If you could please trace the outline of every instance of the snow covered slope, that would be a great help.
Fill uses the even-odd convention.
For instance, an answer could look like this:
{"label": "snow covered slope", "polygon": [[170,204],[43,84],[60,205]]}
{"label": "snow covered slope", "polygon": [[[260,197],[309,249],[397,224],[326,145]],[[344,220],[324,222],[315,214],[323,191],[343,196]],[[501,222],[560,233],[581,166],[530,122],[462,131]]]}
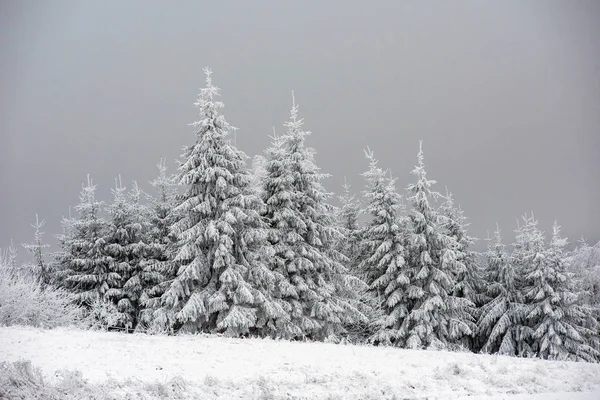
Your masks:
{"label": "snow covered slope", "polygon": [[[164,337],[63,329],[47,330],[19,327],[0,328],[0,361],[30,360],[51,380],[63,369],[78,370],[91,382],[98,383],[111,379],[119,381],[130,379],[146,382],[164,382],[173,378],[183,378],[202,398],[215,399],[320,399],[420,399],[424,398],[449,399],[537,399],[541,400],[568,399],[600,399],[600,364],[559,362],[457,353],[426,351],[413,351],[379,347],[290,342],[254,339],[228,339],[215,336],[190,336]],[[567,392],[589,392],[575,394]]]}

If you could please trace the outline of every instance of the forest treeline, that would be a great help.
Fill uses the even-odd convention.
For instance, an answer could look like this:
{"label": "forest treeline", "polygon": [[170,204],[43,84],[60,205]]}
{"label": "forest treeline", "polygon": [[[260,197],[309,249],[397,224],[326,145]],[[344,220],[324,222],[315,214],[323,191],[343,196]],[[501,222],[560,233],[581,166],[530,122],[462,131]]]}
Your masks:
{"label": "forest treeline", "polygon": [[497,228],[484,253],[473,251],[475,239],[468,235],[468,221],[450,193],[439,194],[426,173],[424,153],[420,145],[411,183],[401,195],[389,170],[381,167],[372,151],[365,150],[364,189],[357,194],[346,184],[335,208],[321,181],[328,176],[317,167],[297,105],[293,104],[285,133],[273,137],[270,146],[248,166],[246,155],[230,140],[233,130],[222,113],[223,105],[207,68],[206,84],[195,103],[199,116],[193,124],[196,141],[184,149],[176,172],[170,174],[163,159],[149,195],[134,182],[128,189],[118,179],[109,204],[96,199],[96,185],[88,178],[82,189],[74,215],[62,220],[62,232],[57,235],[58,251],[46,257],[40,229],[44,223],[37,221],[35,241],[26,247],[33,255],[31,266],[44,285],[68,290],[97,322],[106,328],[159,333],[198,332],[298,340],[348,341],[411,348],[462,350],[518,356],[594,361],[600,360],[600,243],[592,247],[582,242],[570,252],[557,224],[549,235],[543,234],[533,216],[527,214],[507,241]]}

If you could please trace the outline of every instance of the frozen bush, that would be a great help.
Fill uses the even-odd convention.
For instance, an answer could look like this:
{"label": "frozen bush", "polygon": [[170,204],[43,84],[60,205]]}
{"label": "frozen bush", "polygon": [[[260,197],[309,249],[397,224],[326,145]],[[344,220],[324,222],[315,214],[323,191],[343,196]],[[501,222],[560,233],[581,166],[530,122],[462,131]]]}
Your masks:
{"label": "frozen bush", "polygon": [[78,324],[81,320],[81,308],[73,303],[71,294],[64,290],[49,286],[43,286],[39,280],[33,276],[15,268],[6,253],[0,256],[0,326],[23,325],[46,328]]}
{"label": "frozen bush", "polygon": [[89,306],[89,309],[86,314],[85,320],[85,324],[89,329],[107,330],[118,326],[123,317],[122,313],[119,312],[116,306],[112,302],[99,299],[95,299]]}

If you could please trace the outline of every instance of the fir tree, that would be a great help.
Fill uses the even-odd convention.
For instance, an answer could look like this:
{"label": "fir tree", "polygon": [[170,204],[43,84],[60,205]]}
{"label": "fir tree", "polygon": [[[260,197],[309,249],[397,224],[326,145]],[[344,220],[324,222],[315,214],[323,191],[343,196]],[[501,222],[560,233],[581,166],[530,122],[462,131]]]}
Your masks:
{"label": "fir tree", "polygon": [[[467,299],[474,305],[468,309],[474,321],[478,319],[481,306],[486,302],[485,289],[482,270],[478,262],[477,253],[471,249],[474,244],[476,239],[468,235],[467,229],[469,225],[463,211],[460,207],[455,206],[452,194],[447,189],[443,204],[441,206],[441,217],[442,225],[446,231],[455,241],[456,245],[453,251],[457,261],[462,267],[454,277],[455,281],[455,285],[453,291],[454,296]],[[471,350],[477,347],[475,333],[470,336],[465,336],[462,343]]]}
{"label": "fir tree", "polygon": [[166,161],[162,158],[157,166],[159,170],[159,176],[150,182],[157,194],[152,198],[149,209],[150,217],[150,225],[149,239],[153,250],[150,257],[145,261],[144,272],[155,274],[155,283],[144,290],[140,298],[140,302],[144,308],[140,316],[143,327],[161,330],[169,329],[175,319],[173,313],[162,314],[166,309],[161,309],[161,298],[176,277],[178,265],[174,260],[177,250],[177,238],[171,231],[170,227],[179,219],[174,210],[177,204],[177,187],[176,176],[167,173]]}
{"label": "fir tree", "polygon": [[581,302],[596,311],[600,311],[600,242],[593,246],[588,245],[583,239],[580,239],[577,248],[567,258],[569,269],[574,275],[578,291],[581,295]]}
{"label": "fir tree", "polygon": [[178,238],[178,252],[174,259],[180,265],[176,277],[162,297],[162,305],[172,312],[183,329],[191,331],[224,332],[229,335],[237,335],[249,333],[278,312],[268,292],[271,275],[263,260],[268,258],[268,248],[263,246],[264,236],[259,213],[261,205],[260,199],[250,192],[251,177],[245,167],[246,155],[231,144],[229,134],[234,130],[219,111],[224,104],[214,99],[219,95],[219,89],[212,84],[211,71],[206,69],[206,87],[201,90],[196,104],[200,118],[192,124],[196,132],[196,143],[184,150],[182,163],[179,168],[179,183],[186,188],[175,210],[182,217],[172,225],[172,231]]}
{"label": "fir tree", "polygon": [[[113,200],[106,210],[109,218],[104,229],[104,240],[106,244],[104,250],[105,254],[109,256],[111,261],[109,268],[118,278],[110,286],[103,298],[113,303],[117,312],[113,319],[114,327],[124,328],[126,326],[130,326],[133,322],[130,313],[132,309],[127,309],[129,305],[122,287],[130,270],[128,255],[125,247],[129,244],[128,233],[126,227],[129,223],[129,215],[126,202],[126,188],[121,184],[119,175],[119,179],[115,181],[115,188],[111,189],[113,196]],[[120,307],[118,303],[122,300]]]}
{"label": "fir tree", "polygon": [[31,225],[34,229],[34,242],[21,245],[32,255],[32,261],[28,264],[28,269],[33,272],[35,276],[37,276],[42,284],[48,284],[51,280],[50,274],[44,258],[43,249],[47,248],[50,246],[42,243],[43,235],[44,234],[41,230],[45,224],[44,220],[40,221],[37,214],[35,223]]}
{"label": "fir tree", "polygon": [[107,253],[112,259],[111,270],[119,274],[119,282],[106,292],[106,298],[111,299],[116,306],[119,313],[119,326],[129,329],[135,328],[137,324],[141,307],[140,298],[147,287],[155,283],[161,277],[151,271],[145,271],[147,259],[153,255],[154,249],[149,242],[150,221],[148,209],[142,202],[143,193],[135,181],[128,194],[119,177],[118,183],[113,190],[114,201],[108,208],[108,214],[111,218],[106,236],[107,245],[106,249]]}
{"label": "fir tree", "polygon": [[71,209],[69,206],[69,216],[61,218],[61,233],[55,235],[57,243],[57,250],[51,254],[51,260],[49,264],[50,276],[50,281],[54,284],[60,287],[66,287],[64,280],[66,278],[67,274],[65,269],[70,265],[73,255],[70,247],[74,232],[73,227],[75,219],[71,215]]}
{"label": "fir tree", "polygon": [[17,268],[17,257],[18,253],[17,249],[12,240],[11,241],[6,251],[6,255],[3,258],[4,262],[2,263],[7,266],[13,270],[14,272]]}
{"label": "fir tree", "polygon": [[577,292],[580,296],[578,301],[585,310],[585,320],[583,324],[590,332],[588,337],[588,341],[595,350],[600,351],[600,242],[593,246],[589,246],[582,238],[578,246],[567,259],[569,265],[569,269],[573,274]]}
{"label": "fir tree", "polygon": [[525,292],[526,275],[542,265],[544,257],[544,239],[543,234],[537,227],[537,223],[533,217],[525,215],[523,219],[524,223],[519,225],[515,231],[515,240],[512,253],[506,265],[496,265],[488,260],[488,296],[493,299],[482,308],[479,323],[480,333],[488,338],[482,350],[489,353],[497,352],[504,355],[519,356],[530,356],[534,354],[531,346],[533,332],[527,321],[527,317],[532,310],[532,306]]}
{"label": "fir tree", "polygon": [[452,292],[455,286],[454,277],[464,270],[464,266],[456,256],[457,243],[454,238],[445,233],[440,225],[441,219],[439,214],[429,201],[440,199],[439,193],[432,191],[431,187],[436,181],[427,180],[422,149],[420,148],[417,165],[412,172],[417,178],[417,182],[408,186],[409,198],[412,208],[410,215],[410,233],[407,248],[407,267],[404,275],[408,279],[406,292],[406,296],[409,301],[402,323],[390,339],[397,341],[399,346],[414,348],[430,347],[445,348],[460,341],[463,337],[473,335],[474,328],[469,311],[473,304],[467,299],[456,297]]}
{"label": "fir tree", "polygon": [[65,222],[67,229],[64,236],[60,238],[61,254],[57,277],[61,281],[63,286],[76,294],[75,298],[80,303],[89,305],[95,301],[102,300],[109,288],[118,285],[121,276],[110,269],[112,259],[106,254],[106,242],[104,238],[108,224],[100,214],[103,203],[95,199],[96,187],[88,177],[87,185],[83,186],[80,196],[80,202],[75,208],[78,216]]}
{"label": "fir tree", "polygon": [[442,223],[448,234],[453,237],[457,245],[454,251],[458,261],[464,265],[464,270],[459,272],[456,278],[456,284],[454,290],[456,296],[467,298],[475,305],[481,306],[483,302],[482,292],[484,288],[482,273],[477,261],[477,253],[471,250],[476,240],[476,239],[468,235],[467,229],[469,225],[462,209],[455,206],[452,194],[447,192],[444,203],[441,205]]}
{"label": "fir tree", "polygon": [[9,246],[5,249],[0,249],[0,269],[6,269],[9,275],[20,275],[23,271],[18,267],[17,262],[18,253],[17,249],[12,240],[11,239]]}
{"label": "fir tree", "polygon": [[350,190],[350,184],[345,180],[343,187],[344,190],[342,195],[338,196],[340,202],[340,206],[336,214],[338,226],[341,234],[341,238],[337,245],[337,250],[345,256],[348,260],[347,269],[354,274],[358,276],[358,266],[360,254],[360,233],[359,218],[361,213],[360,204],[355,195]]}
{"label": "fir tree", "polygon": [[298,107],[293,103],[290,121],[285,124],[288,132],[280,137],[275,137],[272,145],[266,152],[266,171],[263,181],[263,199],[266,207],[264,215],[270,226],[268,237],[275,253],[271,260],[271,268],[277,276],[275,295],[285,314],[268,322],[266,334],[288,338],[300,338],[307,337],[315,339],[333,338],[343,331],[343,326],[364,318],[356,308],[355,288],[360,286],[360,281],[350,275],[342,263],[348,260],[334,248],[341,236],[335,225],[332,206],[327,203],[330,194],[325,191],[321,182],[327,175],[320,173],[314,161],[314,150],[305,145],[306,136],[310,134],[302,129],[303,120],[298,118]]}
{"label": "fir tree", "polygon": [[485,256],[487,262],[485,276],[487,287],[486,295],[490,300],[481,308],[477,325],[482,351],[486,353],[498,353],[506,355],[517,355],[519,331],[523,323],[525,312],[525,307],[520,288],[522,279],[503,243],[500,230],[497,226],[494,236],[488,245],[488,250]]}
{"label": "fir tree", "polygon": [[526,276],[532,271],[542,267],[544,260],[544,253],[545,247],[544,236],[537,226],[537,222],[532,214],[531,216],[523,215],[523,223],[519,224],[515,232],[515,242],[513,246],[513,251],[511,255],[511,261],[515,268],[519,277],[517,284],[520,295],[521,307],[515,307],[513,322],[514,326],[513,335],[513,343],[511,347],[507,349],[500,349],[503,354],[523,356],[532,356],[534,353],[531,347],[533,331],[527,322],[527,315],[532,311],[532,305],[529,297],[527,293],[526,280]]}
{"label": "fir tree", "polygon": [[[335,248],[347,258],[346,266],[350,273],[362,280],[364,276],[359,267],[359,265],[364,256],[361,251],[361,244],[362,230],[359,223],[359,219],[362,213],[360,201],[356,197],[351,191],[350,185],[345,178],[343,186],[344,192],[338,197],[340,202],[340,207],[336,209],[337,222],[341,235]],[[373,322],[379,319],[383,315],[378,299],[366,284],[364,289],[358,289],[357,294],[359,299],[357,307],[360,312],[366,317],[366,320],[361,320],[345,325],[346,335],[347,340],[353,343],[364,343],[374,334],[376,327]]]}
{"label": "fir tree", "polygon": [[404,240],[404,234],[400,228],[401,199],[395,188],[395,179],[388,177],[386,172],[377,166],[378,161],[374,157],[372,151],[368,150],[364,152],[369,162],[369,170],[363,174],[367,182],[367,188],[363,193],[367,203],[365,212],[370,215],[371,219],[360,231],[360,263],[358,268],[369,287],[366,299],[375,299],[375,308],[380,310],[375,323],[377,330],[373,340],[388,343],[393,342],[399,346],[400,342],[396,340],[397,331],[407,314],[407,305],[408,301],[406,297],[409,279],[406,275]]}
{"label": "fir tree", "polygon": [[[378,161],[374,157],[372,151],[368,150],[364,153],[369,161],[369,170],[363,174],[367,182],[367,188],[363,193],[367,203],[366,211],[372,218],[361,231],[361,252],[362,258],[359,268],[363,274],[366,282],[380,297],[390,281],[394,279],[391,275],[403,270],[404,262],[404,256],[403,239],[398,225],[401,200],[395,189],[395,180],[387,177],[386,172],[377,166]],[[377,281],[376,287],[372,286]]]}
{"label": "fir tree", "polygon": [[293,338],[302,336],[304,332],[296,325],[291,323],[291,315],[293,311],[299,318],[302,314],[302,306],[298,301],[292,302],[290,298],[299,298],[294,286],[289,282],[285,273],[287,263],[286,258],[293,256],[292,239],[302,239],[297,236],[292,236],[296,227],[302,226],[302,222],[295,207],[293,189],[293,178],[287,166],[287,157],[283,140],[274,133],[270,147],[265,150],[265,157],[257,163],[258,167],[255,171],[259,170],[260,188],[256,190],[261,196],[264,203],[263,215],[268,224],[267,239],[273,250],[273,256],[270,261],[269,266],[275,278],[273,289],[274,298],[281,311],[277,316],[268,320],[261,334],[273,337]]}
{"label": "fir tree", "polygon": [[266,173],[266,165],[267,161],[265,156],[259,154],[255,156],[252,160],[251,171],[251,186],[253,193],[262,198],[262,183],[265,177]]}
{"label": "fir tree", "polygon": [[554,223],[552,239],[547,250],[537,256],[528,266],[525,277],[524,295],[530,306],[526,321],[531,328],[532,351],[539,357],[549,359],[568,359],[593,361],[600,353],[589,346],[586,338],[592,333],[581,325],[585,318],[585,313],[582,307],[577,304],[577,295],[573,281],[566,270],[564,248],[568,241],[560,236],[560,227]]}

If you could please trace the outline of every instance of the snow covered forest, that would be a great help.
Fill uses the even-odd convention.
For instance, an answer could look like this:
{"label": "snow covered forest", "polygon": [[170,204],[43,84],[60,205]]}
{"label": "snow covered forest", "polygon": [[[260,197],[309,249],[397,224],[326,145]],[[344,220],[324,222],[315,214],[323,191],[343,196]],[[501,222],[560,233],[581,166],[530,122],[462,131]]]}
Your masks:
{"label": "snow covered forest", "polygon": [[[160,334],[193,333],[222,334],[227,336],[369,344],[414,349],[435,349],[549,359],[600,362],[600,243],[591,246],[582,241],[571,247],[557,223],[549,234],[541,231],[533,214],[526,214],[518,225],[502,232],[498,226],[482,254],[473,249],[477,240],[468,234],[468,218],[447,189],[440,194],[437,183],[426,174],[425,145],[415,142],[415,167],[411,172],[413,182],[404,189],[398,187],[389,167],[380,165],[372,149],[364,150],[364,188],[353,188],[346,184],[337,199],[322,184],[327,175],[319,169],[298,105],[294,101],[283,133],[273,135],[271,145],[252,160],[234,144],[233,128],[225,117],[219,89],[213,83],[210,69],[206,69],[206,86],[201,89],[195,104],[199,116],[192,125],[195,138],[184,148],[173,173],[164,159],[158,163],[158,175],[147,189],[135,182],[126,185],[117,177],[111,199],[99,200],[91,177],[84,184],[74,212],[62,221],[57,251],[47,254],[42,231],[44,221],[36,220],[34,242],[25,246],[33,261],[23,267],[15,266],[14,247],[3,256],[15,271],[2,274],[3,284],[21,274],[33,274],[44,288],[52,288],[69,294],[73,306],[82,309],[89,327],[118,331]],[[24,324],[5,309],[10,303],[0,304],[0,325]],[[70,305],[62,305],[64,312],[73,313]]]}

